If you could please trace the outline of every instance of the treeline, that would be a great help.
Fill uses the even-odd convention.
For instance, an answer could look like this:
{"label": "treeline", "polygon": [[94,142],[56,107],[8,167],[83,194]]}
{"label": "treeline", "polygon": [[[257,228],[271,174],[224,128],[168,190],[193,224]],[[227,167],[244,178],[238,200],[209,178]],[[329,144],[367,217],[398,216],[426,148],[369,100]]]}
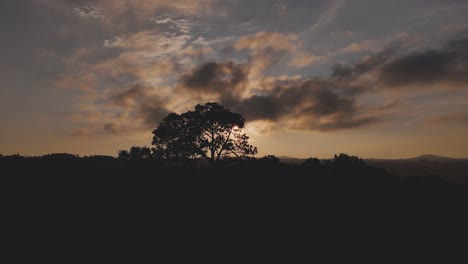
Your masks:
{"label": "treeline", "polygon": [[409,214],[440,215],[457,220],[466,211],[467,193],[464,185],[445,181],[439,177],[402,177],[368,165],[360,157],[344,154],[340,154],[329,160],[310,158],[299,164],[285,163],[275,156],[236,158],[224,158],[211,165],[207,160],[186,159],[170,160],[144,156],[131,158],[104,156],[81,156],[66,154],[50,154],[38,157],[28,157],[13,155],[0,157],[1,181],[6,194],[17,208],[33,203],[35,208],[54,203],[54,209],[86,204],[87,208],[100,212],[111,204],[115,211],[123,205],[127,208],[136,208],[140,211],[173,213],[188,212],[196,213],[202,208],[207,215],[215,215],[219,209],[228,214],[232,211],[236,212],[273,215],[280,211],[283,218],[292,215],[311,214],[315,212],[339,212],[343,214],[354,214],[357,207],[364,208],[369,215],[377,208],[389,216],[394,215],[401,217]]}
{"label": "treeline", "polygon": [[443,183],[441,177],[428,175],[424,177],[401,177],[383,169],[370,166],[361,158],[343,153],[335,156],[331,159],[326,160],[315,158],[308,158],[304,162],[297,164],[282,162],[278,157],[271,155],[260,157],[246,157],[238,158],[226,157],[212,164],[203,159],[165,159],[153,155],[150,148],[134,146],[127,150],[119,151],[118,157],[100,155],[84,156],[62,153],[57,153],[40,156],[22,156],[18,154],[4,156],[0,155],[0,165],[6,175],[41,175],[46,176],[51,174],[65,176],[146,176],[150,177],[165,176],[208,176],[225,177],[230,176],[269,177],[273,176],[292,177],[298,176],[311,177],[317,179],[332,179],[343,182],[356,182],[360,183],[379,182],[391,183],[410,182]]}

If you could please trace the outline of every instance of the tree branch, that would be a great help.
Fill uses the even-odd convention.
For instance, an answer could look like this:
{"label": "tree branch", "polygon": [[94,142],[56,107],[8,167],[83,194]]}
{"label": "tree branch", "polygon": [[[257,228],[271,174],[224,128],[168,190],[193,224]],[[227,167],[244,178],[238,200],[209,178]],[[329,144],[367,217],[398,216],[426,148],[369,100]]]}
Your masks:
{"label": "tree branch", "polygon": [[221,155],[222,151],[224,150],[225,146],[229,139],[232,133],[232,131],[231,129],[225,141],[222,143],[221,148],[217,156],[216,160],[218,160]]}

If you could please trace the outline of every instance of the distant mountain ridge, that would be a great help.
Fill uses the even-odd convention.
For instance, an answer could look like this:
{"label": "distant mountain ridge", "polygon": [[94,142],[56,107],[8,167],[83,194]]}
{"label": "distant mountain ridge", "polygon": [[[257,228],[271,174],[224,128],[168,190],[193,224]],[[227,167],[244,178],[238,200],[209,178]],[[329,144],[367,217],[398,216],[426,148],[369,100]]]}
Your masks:
{"label": "distant mountain ridge", "polygon": [[295,164],[299,164],[305,161],[307,159],[303,158],[298,158],[286,156],[278,156],[278,158],[279,158],[281,162]]}
{"label": "distant mountain ridge", "polygon": [[[436,155],[430,154],[424,154],[419,156],[408,158],[393,158],[395,159],[387,158],[389,159],[381,158],[362,158],[366,161],[372,163],[372,162],[389,161],[406,161],[410,162],[421,161],[446,162],[455,161],[468,161],[468,158],[455,158]],[[278,156],[278,157],[282,162],[286,163],[299,164],[308,159],[306,158],[299,158],[287,156]],[[328,159],[333,159],[333,157],[332,157]],[[326,159],[320,159],[323,160],[328,160]]]}
{"label": "distant mountain ridge", "polygon": [[456,158],[440,156],[436,155],[429,154],[425,154],[414,158],[408,158],[410,159],[423,160],[438,161],[442,161],[459,160],[466,160],[466,158]]}
{"label": "distant mountain ridge", "polygon": [[[430,154],[426,154],[415,157],[395,159],[362,159],[369,165],[377,168],[381,168],[401,176],[413,176],[422,177],[430,175],[435,175],[453,182],[459,182],[468,184],[468,158],[454,158],[441,156]],[[283,163],[299,164],[305,161],[307,159],[301,158],[297,158],[286,156],[277,156]],[[320,159],[324,161],[329,159]]]}
{"label": "distant mountain ridge", "polygon": [[441,162],[454,161],[468,161],[468,158],[456,158],[441,156],[430,154],[426,154],[415,157],[409,158],[387,159],[383,159],[379,158],[375,159],[373,158],[366,159],[364,160],[372,162],[375,161],[425,161],[437,161]]}

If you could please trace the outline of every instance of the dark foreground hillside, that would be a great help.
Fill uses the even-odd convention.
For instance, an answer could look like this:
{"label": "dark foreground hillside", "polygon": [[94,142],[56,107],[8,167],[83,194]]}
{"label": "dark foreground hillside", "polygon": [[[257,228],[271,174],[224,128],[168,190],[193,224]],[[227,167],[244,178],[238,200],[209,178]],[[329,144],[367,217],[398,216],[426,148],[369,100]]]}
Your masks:
{"label": "dark foreground hillside", "polygon": [[31,188],[33,192],[63,192],[63,195],[88,193],[90,195],[110,194],[115,195],[125,195],[146,193],[150,195],[171,195],[183,197],[200,198],[206,195],[242,200],[259,196],[273,200],[285,201],[295,199],[300,203],[304,203],[315,196],[326,203],[336,200],[345,203],[356,199],[362,202],[375,202],[398,203],[413,202],[432,206],[449,201],[455,204],[466,198],[466,184],[448,181],[436,175],[421,177],[403,177],[369,165],[357,157],[342,154],[330,160],[308,159],[299,164],[290,164],[284,163],[274,156],[267,156],[257,159],[235,160],[223,160],[212,166],[196,161],[173,161],[148,159],[134,160],[124,160],[106,156],[79,157],[67,154],[53,154],[40,157],[5,156],[0,158],[0,165],[2,169],[2,180],[14,182],[24,189]]}
{"label": "dark foreground hillside", "polygon": [[[28,158],[17,156],[1,157],[0,164],[2,169],[1,184],[3,198],[2,209],[5,230],[11,231],[10,243],[27,243],[31,245],[53,245],[53,257],[57,251],[70,252],[70,242],[78,247],[101,249],[113,242],[129,244],[138,243],[139,247],[170,250],[172,258],[179,259],[178,248],[209,248],[208,256],[214,257],[212,250],[221,253],[214,259],[236,258],[237,254],[231,256],[232,250],[277,256],[281,251],[268,253],[268,248],[274,247],[291,248],[298,252],[309,252],[312,241],[325,245],[355,245],[357,239],[377,249],[383,250],[378,241],[397,243],[399,247],[411,248],[422,240],[434,247],[452,241],[462,240],[466,231],[466,192],[463,185],[445,181],[438,177],[405,178],[368,166],[360,158],[341,155],[325,162],[314,158],[297,165],[281,163],[275,156],[239,161],[235,160],[225,161],[211,167],[196,162],[143,160],[121,160],[110,157],[79,157],[68,155],[50,155]],[[292,260],[296,257],[286,254],[284,260]]]}

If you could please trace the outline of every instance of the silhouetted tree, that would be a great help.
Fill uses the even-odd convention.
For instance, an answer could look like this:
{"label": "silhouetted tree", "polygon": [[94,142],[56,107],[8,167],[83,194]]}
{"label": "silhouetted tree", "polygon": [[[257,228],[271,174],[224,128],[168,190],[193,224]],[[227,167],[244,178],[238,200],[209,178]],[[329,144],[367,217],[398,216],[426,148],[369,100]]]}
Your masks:
{"label": "silhouetted tree", "polygon": [[131,160],[135,160],[148,159],[152,157],[151,153],[151,149],[145,146],[143,147],[136,146],[132,146],[130,149],[129,153],[130,157]]}
{"label": "silhouetted tree", "polygon": [[280,159],[274,155],[267,155],[259,159],[260,164],[266,165],[277,166],[280,164]]}
{"label": "silhouetted tree", "polygon": [[364,161],[360,158],[356,156],[351,156],[347,154],[342,153],[339,155],[334,155],[334,159],[330,161],[330,168],[334,176],[350,176],[348,175],[358,176],[356,175],[362,176],[366,165]]}
{"label": "silhouetted tree", "polygon": [[154,136],[152,143],[155,147],[153,150],[156,156],[169,159],[194,158],[204,158],[211,164],[224,157],[242,157],[257,154],[257,148],[252,146],[248,142],[249,137],[242,132],[245,125],[245,120],[240,114],[232,112],[217,103],[210,102],[203,105],[196,105],[194,111],[190,111],[180,114],[171,113],[163,119],[157,129],[153,131]]}
{"label": "silhouetted tree", "polygon": [[197,148],[195,145],[197,141],[197,137],[200,132],[200,129],[192,124],[193,112],[188,112],[180,115],[172,113],[165,117],[159,125],[157,129],[153,131],[154,136],[152,143],[154,145],[153,152],[156,157],[168,159],[177,159],[190,158],[197,154]]}
{"label": "silhouetted tree", "polygon": [[361,168],[365,167],[365,161],[360,158],[356,156],[351,156],[347,154],[342,153],[339,155],[334,155],[334,159],[332,161],[332,165],[337,166],[335,167],[350,168]]}
{"label": "silhouetted tree", "polygon": [[126,150],[119,150],[118,154],[118,158],[124,160],[130,160],[130,155],[128,151]]}
{"label": "silhouetted tree", "polygon": [[120,150],[118,154],[118,158],[120,159],[127,160],[137,160],[148,159],[152,158],[151,149],[145,146],[143,147],[135,146],[131,146],[130,151],[124,150]]}
{"label": "silhouetted tree", "polygon": [[318,168],[322,166],[323,166],[321,162],[318,158],[309,158],[300,164],[304,167],[311,168]]}

